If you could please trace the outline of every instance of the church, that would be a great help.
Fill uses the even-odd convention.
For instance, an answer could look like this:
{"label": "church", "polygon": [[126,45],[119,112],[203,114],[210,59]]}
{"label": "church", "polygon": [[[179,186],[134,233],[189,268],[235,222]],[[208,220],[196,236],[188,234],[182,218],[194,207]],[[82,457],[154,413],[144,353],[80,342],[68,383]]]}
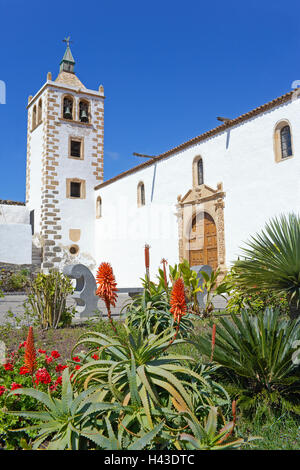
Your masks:
{"label": "church", "polygon": [[144,245],[150,245],[150,275],[153,280],[163,257],[172,265],[186,258],[192,266],[206,264],[225,273],[240,254],[240,248],[252,235],[261,230],[271,217],[290,212],[299,213],[300,189],[300,100],[297,88],[235,118],[218,117],[219,125],[156,156],[141,156],[141,164],[110,179],[104,180],[103,148],[104,144],[104,89],[101,84],[97,90],[88,90],[75,73],[75,62],[68,42],[56,79],[48,72],[46,81],[36,93],[28,98],[27,162],[26,177],[26,204],[0,200],[0,262],[16,264],[33,264],[33,253],[40,252],[42,270],[61,269],[68,264],[84,264],[94,273],[103,260],[111,263],[119,287],[138,287],[144,274]]}

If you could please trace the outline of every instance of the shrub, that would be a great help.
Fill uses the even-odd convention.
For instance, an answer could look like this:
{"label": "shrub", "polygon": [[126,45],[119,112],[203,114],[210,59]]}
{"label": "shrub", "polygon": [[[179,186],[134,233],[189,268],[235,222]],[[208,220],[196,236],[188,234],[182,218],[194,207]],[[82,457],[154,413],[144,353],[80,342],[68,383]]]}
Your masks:
{"label": "shrub", "polygon": [[29,286],[30,280],[30,273],[28,269],[23,269],[17,272],[13,272],[2,268],[1,273],[1,277],[0,286],[4,292],[20,291],[24,290]]}
{"label": "shrub", "polygon": [[43,329],[54,328],[71,324],[74,313],[74,309],[66,306],[66,300],[68,295],[73,293],[74,289],[70,280],[68,277],[56,271],[53,271],[48,274],[39,273],[34,281],[30,283],[30,287],[28,291],[28,299],[27,303],[30,307],[34,315],[38,320],[40,325]]}
{"label": "shrub", "polygon": [[[33,398],[25,395],[20,397],[14,394],[21,388],[32,387],[34,384],[35,390],[47,392],[49,386],[52,395],[56,396],[61,386],[61,376],[62,370],[66,367],[58,362],[60,355],[55,349],[48,356],[46,351],[39,349],[36,353],[36,362],[32,374],[25,365],[25,355],[26,341],[20,344],[18,349],[8,354],[5,363],[0,366],[0,445],[8,449],[20,448],[20,440],[25,437],[25,432],[13,432],[14,429],[18,429],[25,424],[29,425],[32,424],[32,419],[23,418],[19,415],[10,415],[4,414],[4,411],[28,411],[36,409],[36,404]],[[31,433],[32,437],[35,434]]]}
{"label": "shrub", "polygon": [[227,283],[227,288],[229,295],[226,307],[226,312],[229,313],[240,314],[242,310],[248,309],[253,314],[257,314],[264,311],[267,308],[277,309],[284,315],[289,313],[289,306],[286,293],[279,293],[269,289],[263,289],[255,291],[251,290],[249,291],[247,287],[241,287],[235,282],[233,273],[229,273],[223,283]]}

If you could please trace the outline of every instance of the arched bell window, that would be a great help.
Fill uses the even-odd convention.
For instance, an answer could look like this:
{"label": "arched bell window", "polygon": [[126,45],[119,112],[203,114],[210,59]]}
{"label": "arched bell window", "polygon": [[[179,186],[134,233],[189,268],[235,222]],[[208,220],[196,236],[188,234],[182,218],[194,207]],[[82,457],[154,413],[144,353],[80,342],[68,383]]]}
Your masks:
{"label": "arched bell window", "polygon": [[69,96],[63,98],[63,117],[64,119],[73,120],[73,98]]}
{"label": "arched bell window", "polygon": [[193,186],[199,186],[203,184],[204,184],[204,179],[203,162],[202,158],[199,156],[198,156],[194,158],[193,163],[193,170],[192,168],[193,176]]}
{"label": "arched bell window", "polygon": [[293,148],[292,139],[291,126],[287,120],[283,120],[278,123],[275,128],[274,140],[275,160],[278,162],[282,161],[288,158],[293,157]]}
{"label": "arched bell window", "polygon": [[42,122],[42,99],[40,99],[38,103],[38,124]]}
{"label": "arched bell window", "polygon": [[98,196],[96,202],[96,218],[101,218],[102,216],[102,200],[100,196]]}
{"label": "arched bell window", "polygon": [[36,126],[37,122],[37,112],[36,105],[34,105],[32,115],[32,128],[33,130]]}
{"label": "arched bell window", "polygon": [[88,123],[89,121],[89,104],[88,102],[84,100],[80,100],[79,105],[79,119],[81,122],[85,122]]}
{"label": "arched bell window", "polygon": [[139,182],[138,186],[137,201],[138,207],[144,206],[145,204],[145,187],[143,182]]}

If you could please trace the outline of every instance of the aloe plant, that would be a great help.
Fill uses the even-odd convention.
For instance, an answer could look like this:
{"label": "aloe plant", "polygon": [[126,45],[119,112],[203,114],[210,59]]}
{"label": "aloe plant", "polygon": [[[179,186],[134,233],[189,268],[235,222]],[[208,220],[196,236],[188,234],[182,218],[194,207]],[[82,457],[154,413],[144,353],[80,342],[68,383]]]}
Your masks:
{"label": "aloe plant", "polygon": [[[107,401],[117,402],[123,405],[131,405],[144,408],[150,428],[153,428],[153,411],[157,408],[167,407],[171,403],[176,408],[193,409],[193,402],[190,392],[195,393],[194,380],[198,385],[197,389],[198,399],[205,407],[214,404],[210,398],[211,386],[202,376],[191,369],[182,365],[183,362],[193,363],[194,361],[191,357],[171,354],[170,349],[165,353],[170,341],[173,336],[173,331],[163,332],[158,335],[152,334],[145,340],[142,333],[138,332],[136,339],[125,324],[127,335],[127,342],[122,343],[116,336],[112,338],[97,332],[88,332],[82,335],[74,349],[80,346],[88,346],[90,350],[81,367],[74,376],[74,380],[79,384],[83,383],[85,388],[91,385],[98,387],[97,397],[100,402]],[[100,357],[99,360],[91,361],[87,359],[95,350]],[[179,344],[185,340],[177,340],[172,344]]]}
{"label": "aloe plant", "polygon": [[[236,449],[259,438],[253,437],[246,439],[239,438],[237,439],[232,438],[232,434],[234,427],[234,423],[233,421],[226,423],[223,416],[216,407],[211,407],[207,419],[202,423],[198,420],[194,414],[190,412],[183,412],[183,417],[187,423],[192,434],[185,432],[180,434],[175,442],[176,448],[180,450],[186,449],[189,450],[213,450]],[[221,414],[224,422],[222,428],[218,430],[218,414]]]}
{"label": "aloe plant", "polygon": [[49,450],[75,450],[87,448],[90,437],[99,432],[99,428],[95,427],[92,418],[108,412],[115,411],[119,412],[124,409],[117,403],[93,403],[89,400],[94,389],[89,389],[78,394],[74,392],[71,383],[68,368],[63,371],[62,378],[62,386],[61,399],[52,397],[50,391],[48,394],[32,388],[22,388],[15,390],[8,395],[26,395],[31,397],[44,406],[44,411],[6,411],[7,414],[15,415],[36,420],[37,424],[25,427],[22,431],[37,431],[37,436],[33,444],[33,450],[43,447],[46,440],[46,448]]}

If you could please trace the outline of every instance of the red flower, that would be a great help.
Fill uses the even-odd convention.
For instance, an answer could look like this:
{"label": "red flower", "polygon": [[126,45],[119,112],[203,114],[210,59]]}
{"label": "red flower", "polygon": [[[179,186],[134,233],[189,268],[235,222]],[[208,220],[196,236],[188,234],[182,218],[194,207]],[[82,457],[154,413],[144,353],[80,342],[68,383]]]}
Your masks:
{"label": "red flower", "polygon": [[29,374],[30,372],[26,366],[22,366],[19,371],[19,374],[22,375]]}
{"label": "red flower", "polygon": [[18,349],[20,349],[26,346],[26,341],[22,342],[24,343],[20,343]]}
{"label": "red flower", "polygon": [[184,287],[184,283],[182,279],[178,278],[174,283],[172,288],[170,302],[171,306],[170,310],[174,317],[174,321],[179,323],[181,319],[181,317],[185,315],[186,313],[187,308],[185,298]]}
{"label": "red flower", "polygon": [[35,383],[38,384],[40,383],[47,384],[51,382],[51,377],[47,370],[45,368],[42,368],[38,369],[35,375],[36,376]]}
{"label": "red flower", "polygon": [[56,381],[55,383],[57,385],[55,386],[60,385],[62,384],[62,376],[59,376]]}
{"label": "red flower", "polygon": [[14,382],[11,384],[11,390],[15,390],[23,387],[22,386],[21,384],[18,384]]}
{"label": "red flower", "polygon": [[77,356],[76,356],[72,358],[74,360],[72,361],[79,362],[80,362],[80,358]]}
{"label": "red flower", "polygon": [[94,354],[91,356],[94,360],[98,360],[99,358],[100,357],[96,354]]}
{"label": "red flower", "polygon": [[53,361],[53,357],[51,356],[46,356],[45,359],[46,363],[49,364]]}
{"label": "red flower", "polygon": [[75,368],[77,370],[78,370],[82,367],[80,365],[76,365]]}
{"label": "red flower", "polygon": [[57,350],[53,350],[51,353],[51,356],[54,358],[59,358],[60,356],[59,352]]}
{"label": "red flower", "polygon": [[24,361],[25,366],[26,366],[32,375],[36,367],[36,353],[34,345],[34,342],[33,329],[31,326],[29,329],[28,336],[26,342],[25,352]]}
{"label": "red flower", "polygon": [[13,364],[11,363],[7,363],[3,364],[3,366],[4,367],[6,371],[13,370]]}
{"label": "red flower", "polygon": [[147,243],[145,246],[145,264],[146,270],[148,270],[150,266],[150,247]]}
{"label": "red flower", "polygon": [[96,294],[105,301],[106,305],[111,305],[115,308],[117,297],[116,291],[117,293],[116,283],[112,268],[110,264],[104,261],[99,267],[96,276],[96,281],[98,285],[98,290],[97,288]]}
{"label": "red flower", "polygon": [[67,369],[67,365],[63,365],[59,364],[55,367],[56,372],[62,372],[66,367]]}
{"label": "red flower", "polygon": [[211,351],[211,356],[210,361],[214,360],[213,359],[214,350],[215,346],[216,329],[216,324],[213,324],[212,332],[212,336]]}
{"label": "red flower", "polygon": [[233,422],[235,425],[236,421],[236,400],[233,400],[232,405]]}
{"label": "red flower", "polygon": [[46,352],[46,350],[38,349],[38,352],[41,354],[45,354]]}
{"label": "red flower", "polygon": [[5,393],[6,389],[4,386],[0,386],[0,396],[1,396]]}

